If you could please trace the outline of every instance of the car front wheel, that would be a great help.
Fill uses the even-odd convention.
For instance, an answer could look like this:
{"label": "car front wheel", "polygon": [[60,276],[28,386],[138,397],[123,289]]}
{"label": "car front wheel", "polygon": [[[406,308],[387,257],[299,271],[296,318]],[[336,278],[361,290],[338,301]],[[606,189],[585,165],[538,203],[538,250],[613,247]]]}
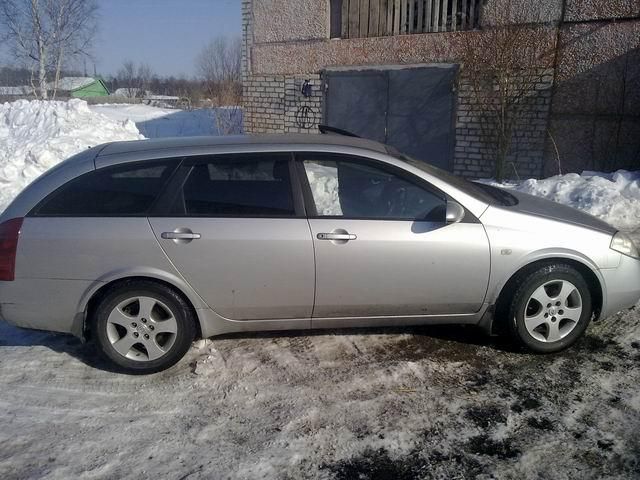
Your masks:
{"label": "car front wheel", "polygon": [[551,264],[542,267],[522,277],[518,282],[509,312],[509,324],[512,335],[522,344],[533,351],[545,353],[557,352],[573,344],[585,332],[592,315],[592,303],[590,290],[582,275],[572,266],[564,264]]}
{"label": "car front wheel", "polygon": [[102,297],[95,311],[92,330],[99,351],[124,372],[134,374],[148,374],[166,369],[178,362],[188,350],[195,337],[196,330],[193,315],[185,300],[173,290],[163,285],[149,281],[132,281],[121,284],[110,290]]}

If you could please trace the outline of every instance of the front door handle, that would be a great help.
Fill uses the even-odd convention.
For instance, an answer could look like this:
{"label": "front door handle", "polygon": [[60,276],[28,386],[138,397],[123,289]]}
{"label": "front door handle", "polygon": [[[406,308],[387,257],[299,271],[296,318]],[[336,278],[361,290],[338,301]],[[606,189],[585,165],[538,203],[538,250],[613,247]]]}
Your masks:
{"label": "front door handle", "polygon": [[190,240],[196,239],[200,239],[202,234],[196,233],[191,233],[169,232],[163,232],[160,236],[164,239],[172,239],[176,240],[181,239],[181,240],[192,239]]}
{"label": "front door handle", "polygon": [[172,240],[176,243],[180,244],[189,243],[195,239],[200,239],[202,234],[193,232],[187,228],[176,228],[174,231],[164,232],[161,233],[161,238],[164,239]]}
{"label": "front door handle", "polygon": [[318,233],[316,237],[320,240],[331,240],[345,241],[354,240],[358,238],[355,234],[343,233]]}

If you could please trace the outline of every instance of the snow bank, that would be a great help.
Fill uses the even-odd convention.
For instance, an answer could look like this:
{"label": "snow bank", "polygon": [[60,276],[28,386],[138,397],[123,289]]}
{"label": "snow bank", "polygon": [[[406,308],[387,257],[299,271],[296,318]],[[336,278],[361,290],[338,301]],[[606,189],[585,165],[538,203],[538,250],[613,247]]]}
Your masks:
{"label": "snow bank", "polygon": [[20,100],[0,105],[0,212],[29,183],[43,172],[65,159],[87,148],[109,141],[144,139],[131,120],[116,121],[90,110],[86,102],[78,99],[74,99],[67,102],[55,101],[34,101]]}
{"label": "snow bank", "polygon": [[508,184],[496,185],[505,188],[511,188],[524,193],[538,196],[582,210],[603,220],[617,228],[627,231],[632,231],[640,228],[640,171],[631,172],[620,170],[610,174],[586,171],[579,175],[574,173],[556,176],[540,180],[531,179],[515,184]]}

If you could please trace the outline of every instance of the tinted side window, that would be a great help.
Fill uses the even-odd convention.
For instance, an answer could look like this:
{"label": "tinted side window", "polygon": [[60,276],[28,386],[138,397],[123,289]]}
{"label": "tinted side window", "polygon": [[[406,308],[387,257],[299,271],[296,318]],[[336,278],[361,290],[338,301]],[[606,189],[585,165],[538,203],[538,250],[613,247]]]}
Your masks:
{"label": "tinted side window", "polygon": [[249,155],[245,154],[213,157],[208,161],[193,166],[172,209],[173,215],[200,216],[294,216],[295,212],[291,190],[291,183],[287,155],[275,155],[271,154]]}
{"label": "tinted side window", "polygon": [[44,216],[133,216],[146,214],[177,165],[178,160],[173,159],[164,161],[144,162],[108,167],[88,173],[69,182],[44,200],[35,210],[35,215]]}
{"label": "tinted side window", "polygon": [[332,216],[369,219],[400,219],[445,222],[446,212],[446,201],[444,197],[391,172],[373,165],[351,160],[326,160],[321,158],[303,161],[318,216]]}

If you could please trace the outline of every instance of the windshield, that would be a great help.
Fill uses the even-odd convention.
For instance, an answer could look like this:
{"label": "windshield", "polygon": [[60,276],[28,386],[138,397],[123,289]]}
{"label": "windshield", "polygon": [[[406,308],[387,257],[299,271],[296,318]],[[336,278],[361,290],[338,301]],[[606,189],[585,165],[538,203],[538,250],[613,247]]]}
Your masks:
{"label": "windshield", "polygon": [[388,147],[389,153],[396,158],[401,160],[445,182],[479,200],[485,203],[495,205],[510,206],[515,205],[519,202],[515,197],[506,191],[497,187],[485,184],[472,182],[422,161],[416,160],[401,153],[392,147]]}

